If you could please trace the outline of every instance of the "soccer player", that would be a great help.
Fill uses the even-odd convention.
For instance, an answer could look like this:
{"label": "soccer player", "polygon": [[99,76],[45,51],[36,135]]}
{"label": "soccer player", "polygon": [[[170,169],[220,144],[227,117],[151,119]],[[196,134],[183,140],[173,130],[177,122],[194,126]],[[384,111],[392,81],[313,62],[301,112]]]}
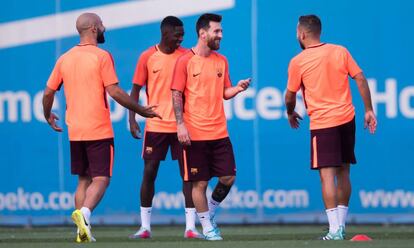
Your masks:
{"label": "soccer player", "polygon": [[[226,57],[214,51],[219,49],[222,36],[221,16],[214,14],[204,14],[199,17],[196,26],[198,41],[195,47],[188,51],[178,59],[175,69],[172,86],[173,104],[177,125],[177,133],[179,142],[184,145],[183,153],[179,160],[182,167],[182,174],[184,181],[193,182],[192,196],[197,213],[203,228],[203,233],[206,240],[223,240],[215,221],[215,210],[228,194],[235,180],[236,168],[232,145],[228,136],[227,126],[222,99],[230,99],[248,88],[251,79],[240,80],[236,86],[232,86],[230,81],[228,63]],[[211,200],[207,202],[206,191],[209,180],[213,177],[219,177],[218,182],[212,194]]]}
{"label": "soccer player", "polygon": [[104,36],[105,28],[100,17],[92,13],[84,13],[77,18],[76,27],[80,36],[80,42],[58,59],[45,88],[43,99],[44,116],[50,126],[56,131],[61,132],[62,128],[57,125],[58,118],[51,110],[54,100],[55,93],[63,83],[66,102],[66,121],[70,141],[71,161],[71,173],[78,176],[78,183],[75,195],[75,205],[76,209],[72,214],[72,218],[78,229],[77,242],[88,242],[95,241],[91,233],[90,217],[92,212],[103,196],[109,184],[112,173],[114,154],[114,136],[110,117],[110,113],[106,97],[106,92],[119,103],[145,117],[160,117],[153,111],[154,106],[141,107],[125,92],[118,85],[118,79],[115,72],[112,58],[109,52],[98,48],[97,44],[105,41]]}
{"label": "soccer player", "polygon": [[329,232],[320,239],[327,240],[343,240],[345,235],[345,224],[351,192],[350,171],[350,164],[356,164],[356,159],[354,154],[355,138],[355,112],[352,102],[348,76],[352,77],[356,82],[364,103],[365,110],[364,124],[373,135],[376,129],[377,121],[372,106],[369,88],[367,81],[362,71],[345,47],[326,43],[320,42],[321,28],[321,20],[314,15],[300,16],[297,28],[297,38],[303,51],[292,59],[289,64],[287,89],[285,100],[290,126],[295,129],[299,127],[299,119],[303,119],[294,111],[296,103],[296,92],[302,89],[303,98],[310,118],[311,150],[311,169],[319,170],[322,187],[322,195],[329,223]]}
{"label": "soccer player", "polygon": [[[139,239],[151,238],[151,220],[152,202],[154,194],[154,185],[161,160],[165,160],[168,149],[170,146],[172,158],[177,160],[181,150],[181,146],[177,138],[177,129],[172,104],[172,99],[170,87],[177,58],[186,51],[180,46],[183,40],[184,30],[182,21],[176,17],[172,16],[168,16],[161,21],[161,40],[158,45],[152,46],[142,53],[138,61],[135,73],[133,79],[133,87],[130,95],[138,102],[140,89],[145,86],[148,99],[148,104],[158,104],[157,110],[162,115],[162,120],[158,119],[151,119],[147,120],[145,129],[143,150],[142,154],[144,161],[143,179],[141,185],[140,195],[141,205],[140,211],[141,219],[141,227],[136,233],[130,236],[130,238]],[[196,230],[195,225],[196,214],[191,194],[192,186],[190,182],[183,182],[182,188],[185,200],[185,206],[186,228],[184,234],[184,238],[202,238],[203,236]],[[139,138],[140,129],[135,119],[135,112],[129,111],[129,117],[130,129],[131,133],[134,138]]]}

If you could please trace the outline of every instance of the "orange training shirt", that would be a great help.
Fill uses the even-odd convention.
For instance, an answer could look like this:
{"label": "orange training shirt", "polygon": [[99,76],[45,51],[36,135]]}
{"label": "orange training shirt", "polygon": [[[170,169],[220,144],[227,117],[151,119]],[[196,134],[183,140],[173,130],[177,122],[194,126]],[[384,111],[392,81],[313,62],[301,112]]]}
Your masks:
{"label": "orange training shirt", "polygon": [[209,57],[196,56],[192,50],[189,50],[177,60],[171,89],[183,92],[184,98],[184,112],[183,114],[184,122],[189,132],[191,140],[213,140],[228,137],[227,126],[223,103],[224,88],[231,87],[231,82],[229,76],[228,63],[225,57],[216,52],[212,52]]}
{"label": "orange training shirt", "polygon": [[56,63],[47,83],[47,86],[53,90],[58,90],[63,82],[66,104],[66,123],[68,127],[69,140],[73,141],[96,140],[114,137],[106,95],[105,87],[119,82],[115,72],[112,56],[108,52],[93,45],[79,45],[74,47],[60,57]]}
{"label": "orange training shirt", "polygon": [[353,77],[362,71],[356,63],[346,48],[332,44],[321,43],[308,48],[304,50],[290,61],[288,72],[288,78],[287,89],[292,92],[296,92],[302,88],[303,97],[308,114],[310,117],[310,129],[312,130],[337,126],[348,122],[353,119],[355,114],[351,94],[348,76]]}
{"label": "orange training shirt", "polygon": [[157,118],[147,119],[145,129],[147,131],[156,132],[173,133],[177,132],[176,121],[172,104],[172,94],[170,88],[174,71],[174,67],[177,60],[186,50],[186,49],[180,47],[171,54],[166,54],[160,51],[157,46],[152,46],[141,54],[137,64],[133,79],[133,83],[140,86],[146,86],[147,100],[148,104],[151,105],[158,104],[157,111],[161,116],[162,120]]}

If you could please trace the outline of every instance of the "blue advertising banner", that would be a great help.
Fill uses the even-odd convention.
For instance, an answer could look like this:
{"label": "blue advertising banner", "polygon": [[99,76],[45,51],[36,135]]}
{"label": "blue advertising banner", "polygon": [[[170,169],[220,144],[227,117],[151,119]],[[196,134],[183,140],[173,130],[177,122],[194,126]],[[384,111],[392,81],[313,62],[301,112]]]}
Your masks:
{"label": "blue advertising banner", "polygon": [[[414,82],[411,76],[414,38],[409,21],[414,9],[414,2],[399,0],[392,1],[320,0],[263,1],[253,0],[157,0],[127,1],[108,0],[80,1],[50,1],[40,4],[35,1],[18,0],[3,2],[0,11],[0,70],[2,77],[0,85],[0,170],[0,225],[21,224],[65,224],[74,206],[73,194],[78,179],[70,174],[70,159],[67,129],[64,123],[65,105],[63,91],[58,92],[53,110],[61,117],[59,123],[64,129],[64,133],[56,133],[45,123],[41,102],[44,87],[57,58],[79,42],[74,21],[82,12],[94,12],[101,16],[106,29],[106,42],[102,47],[112,53],[121,87],[127,91],[132,88],[132,78],[138,57],[146,48],[160,42],[159,22],[167,15],[175,15],[183,19],[185,30],[183,46],[188,48],[196,44],[195,22],[200,14],[210,12],[222,14],[224,34],[220,50],[228,59],[233,83],[248,77],[252,78],[251,88],[225,103],[229,131],[235,152],[237,167],[237,181],[219,213],[221,222],[234,223],[262,223],[267,222],[312,223],[325,221],[318,173],[310,170],[309,118],[305,117],[299,130],[292,130],[288,125],[284,103],[288,62],[301,50],[296,38],[296,27],[299,15],[316,14],[323,20],[322,41],[346,46],[368,79],[378,123],[377,134],[371,135],[363,127],[364,107],[354,81],[350,80],[356,112],[357,134],[356,153],[358,164],[351,168],[353,191],[350,206],[350,220],[354,222],[414,222],[414,159],[410,145],[414,139]],[[111,114],[115,135],[115,164],[111,184],[103,200],[94,212],[93,222],[105,224],[134,224],[139,222],[139,189],[142,177],[143,161],[141,157],[142,141],[133,139],[128,130],[127,110],[110,99]],[[153,203],[153,219],[155,223],[184,223],[184,208],[178,164],[169,157],[161,165],[156,183],[156,193]],[[303,116],[307,116],[300,95],[297,110]],[[146,120],[137,118],[142,130]],[[145,92],[141,91],[141,101],[145,104]]]}

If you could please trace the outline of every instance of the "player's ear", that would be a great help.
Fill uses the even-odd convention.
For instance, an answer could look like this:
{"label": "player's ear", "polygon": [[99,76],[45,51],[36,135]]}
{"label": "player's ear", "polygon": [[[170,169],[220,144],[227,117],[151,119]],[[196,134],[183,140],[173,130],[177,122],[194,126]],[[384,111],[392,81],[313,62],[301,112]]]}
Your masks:
{"label": "player's ear", "polygon": [[205,29],[201,28],[199,31],[199,35],[200,39],[205,40],[206,40],[207,35],[207,31]]}
{"label": "player's ear", "polygon": [[298,23],[297,30],[297,39],[300,40],[304,40],[305,38],[305,33],[302,28],[301,28],[299,24]]}
{"label": "player's ear", "polygon": [[306,36],[306,33],[302,31],[299,31],[299,39],[301,40],[305,40]]}
{"label": "player's ear", "polygon": [[90,30],[95,33],[97,33],[98,29],[98,28],[94,23],[92,26],[91,24]]}

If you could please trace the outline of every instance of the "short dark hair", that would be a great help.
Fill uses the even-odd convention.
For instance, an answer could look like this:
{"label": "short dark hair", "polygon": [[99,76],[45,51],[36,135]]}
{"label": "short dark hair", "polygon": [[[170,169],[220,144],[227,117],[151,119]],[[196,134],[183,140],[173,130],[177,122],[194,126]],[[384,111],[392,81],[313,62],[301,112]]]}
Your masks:
{"label": "short dark hair", "polygon": [[316,35],[321,35],[322,25],[319,17],[315,15],[305,15],[299,17],[299,25],[307,30],[307,31]]}
{"label": "short dark hair", "polygon": [[166,16],[162,21],[160,26],[161,30],[161,31],[168,27],[177,27],[177,26],[181,27],[183,26],[183,22],[178,18],[174,16]]}
{"label": "short dark hair", "polygon": [[210,13],[206,13],[202,15],[201,15],[197,21],[196,26],[196,31],[198,36],[199,34],[200,29],[208,29],[210,26],[210,21],[217,22],[221,22],[222,18],[222,16],[220,15]]}

